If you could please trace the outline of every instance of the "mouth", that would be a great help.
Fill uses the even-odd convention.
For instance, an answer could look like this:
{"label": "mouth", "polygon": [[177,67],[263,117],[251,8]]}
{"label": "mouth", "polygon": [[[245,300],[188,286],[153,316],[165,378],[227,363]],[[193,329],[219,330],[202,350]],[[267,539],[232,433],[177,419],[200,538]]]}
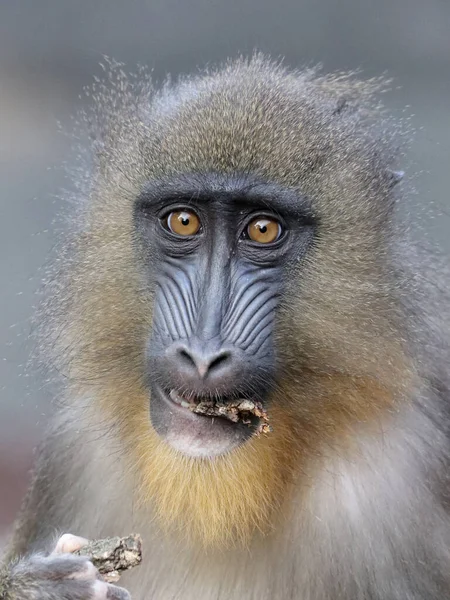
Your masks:
{"label": "mouth", "polygon": [[214,400],[193,395],[194,394],[182,395],[173,389],[168,392],[170,400],[176,404],[196,414],[207,416],[213,418],[217,417],[226,419],[234,423],[241,423],[249,427],[256,426],[256,435],[266,434],[271,431],[268,415],[261,402],[254,401],[246,398],[230,399],[223,397]]}
{"label": "mouth", "polygon": [[268,415],[261,402],[235,395],[214,397],[187,392],[182,393],[174,389],[163,390],[157,387],[152,393],[152,399],[150,405],[150,414],[153,426],[159,435],[175,449],[188,456],[209,458],[226,453],[242,444],[251,437],[268,434],[271,430]]}

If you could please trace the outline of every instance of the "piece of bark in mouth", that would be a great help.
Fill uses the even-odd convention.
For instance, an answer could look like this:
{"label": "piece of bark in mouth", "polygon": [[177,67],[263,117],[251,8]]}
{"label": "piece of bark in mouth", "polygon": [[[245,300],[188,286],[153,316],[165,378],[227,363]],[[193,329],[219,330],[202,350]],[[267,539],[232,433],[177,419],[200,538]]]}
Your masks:
{"label": "piece of bark in mouth", "polygon": [[136,534],[132,534],[126,537],[114,537],[91,541],[86,545],[73,553],[75,554],[86,557],[92,562],[102,576],[104,580],[110,583],[114,583],[118,581],[123,572],[140,564],[142,559],[142,541],[140,536]]}
{"label": "piece of bark in mouth", "polygon": [[190,403],[189,409],[196,414],[206,415],[212,417],[223,417],[235,423],[241,422],[246,425],[251,426],[253,423],[253,417],[257,417],[259,421],[256,431],[257,435],[264,433],[267,434],[272,430],[269,424],[269,418],[267,413],[260,402],[256,402],[245,399],[242,399],[225,403],[211,401],[201,401],[197,403]]}

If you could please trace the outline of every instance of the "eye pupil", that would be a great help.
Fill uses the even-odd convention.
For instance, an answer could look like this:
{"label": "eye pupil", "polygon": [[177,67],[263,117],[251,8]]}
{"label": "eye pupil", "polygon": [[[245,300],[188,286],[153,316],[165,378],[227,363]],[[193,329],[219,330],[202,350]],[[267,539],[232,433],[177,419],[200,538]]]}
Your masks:
{"label": "eye pupil", "polygon": [[181,221],[183,225],[184,226],[190,225],[189,224],[190,220],[187,218],[182,218]]}
{"label": "eye pupil", "polygon": [[267,226],[263,225],[265,226],[261,226],[260,228],[260,232],[264,234],[265,233],[267,232]]}

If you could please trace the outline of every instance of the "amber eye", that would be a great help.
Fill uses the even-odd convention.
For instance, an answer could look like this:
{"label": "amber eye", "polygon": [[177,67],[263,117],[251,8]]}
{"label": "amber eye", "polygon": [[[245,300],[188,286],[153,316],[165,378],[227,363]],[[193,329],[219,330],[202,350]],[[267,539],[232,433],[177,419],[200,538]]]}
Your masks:
{"label": "amber eye", "polygon": [[166,224],[169,230],[173,233],[182,236],[192,236],[199,232],[200,226],[200,221],[197,215],[190,211],[185,210],[181,211],[175,211],[170,213],[166,219]]}
{"label": "amber eye", "polygon": [[247,233],[249,238],[253,241],[262,244],[268,244],[277,240],[280,236],[282,232],[282,228],[280,224],[277,220],[266,217],[259,217],[252,220],[247,227]]}

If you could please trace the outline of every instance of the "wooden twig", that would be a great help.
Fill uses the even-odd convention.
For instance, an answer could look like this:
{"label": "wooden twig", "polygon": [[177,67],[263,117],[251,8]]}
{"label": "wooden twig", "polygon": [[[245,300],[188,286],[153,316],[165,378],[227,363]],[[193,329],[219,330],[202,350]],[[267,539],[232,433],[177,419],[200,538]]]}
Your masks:
{"label": "wooden twig", "polygon": [[73,553],[75,554],[88,557],[102,576],[105,581],[112,583],[117,582],[124,571],[139,565],[142,559],[142,541],[140,536],[135,533],[126,537],[114,537],[91,541],[86,545]]}

